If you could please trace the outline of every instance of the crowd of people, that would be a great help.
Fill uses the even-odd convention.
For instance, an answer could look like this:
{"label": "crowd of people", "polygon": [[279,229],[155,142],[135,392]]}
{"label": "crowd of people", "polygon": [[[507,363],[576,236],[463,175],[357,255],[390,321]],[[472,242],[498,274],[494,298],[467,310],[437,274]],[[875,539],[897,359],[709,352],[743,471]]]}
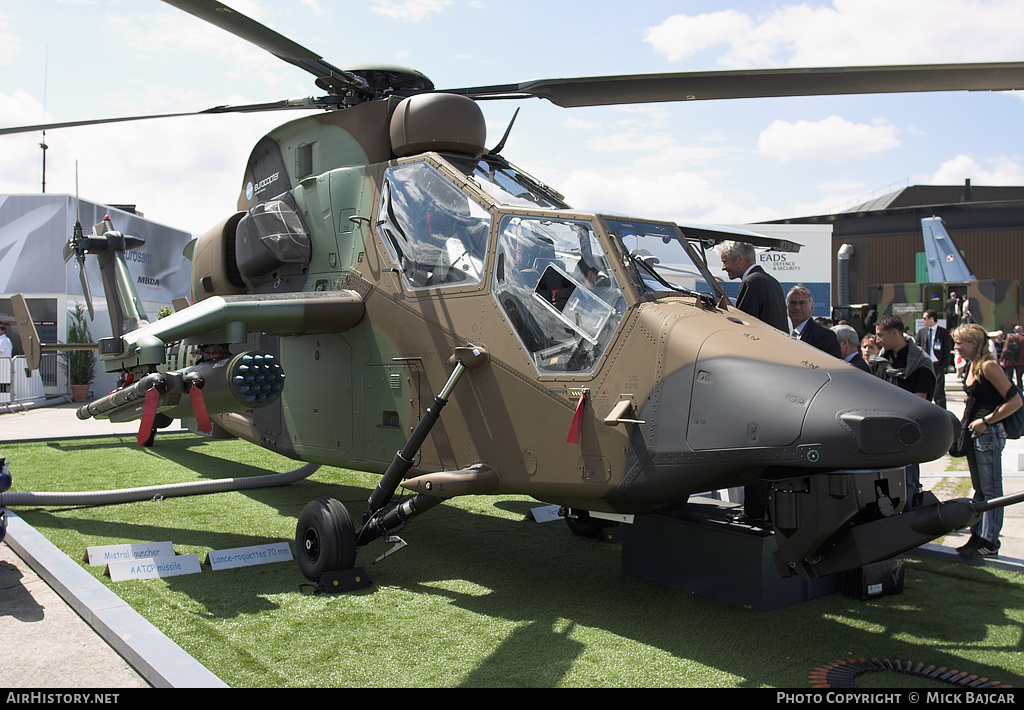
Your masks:
{"label": "crowd of people", "polygon": [[[868,333],[862,337],[846,321],[835,324],[825,317],[812,317],[814,305],[810,291],[802,286],[793,287],[785,296],[778,281],[756,264],[755,249],[749,244],[726,242],[718,248],[724,270],[731,279],[742,279],[736,306],[743,311],[816,348],[842,359],[857,368],[945,408],[946,404],[945,377],[954,367],[960,376],[966,398],[961,427],[975,500],[983,501],[1002,496],[1001,454],[1007,436],[1002,422],[1024,405],[1020,392],[1024,387],[1024,330],[1019,324],[1008,334],[1001,331],[989,333],[975,321],[967,294],[951,292],[945,306],[945,327],[934,309],[925,311],[920,329],[912,334],[899,316],[886,314],[865,324]],[[967,558],[997,557],[1003,509],[984,512],[980,521],[971,528],[971,539],[957,551]],[[746,486],[743,517],[748,522],[764,522],[767,518],[767,484]],[[921,488],[919,464],[906,467],[907,510],[919,502]]]}

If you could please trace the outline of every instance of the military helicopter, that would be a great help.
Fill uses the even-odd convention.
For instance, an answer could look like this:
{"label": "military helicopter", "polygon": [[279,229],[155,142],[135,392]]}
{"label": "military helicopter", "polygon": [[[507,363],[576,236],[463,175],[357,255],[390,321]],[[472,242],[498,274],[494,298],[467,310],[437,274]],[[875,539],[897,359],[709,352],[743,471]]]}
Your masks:
{"label": "military helicopter", "polygon": [[[192,270],[190,306],[150,324],[135,310],[123,252],[134,245],[105,222],[90,237],[76,229],[64,259],[102,253],[115,335],[99,342],[103,368],[120,376],[118,390],[82,407],[78,416],[140,421],[139,443],[151,443],[156,429],[176,418],[195,420],[197,430],[234,436],[303,461],[382,473],[359,518],[334,499],[315,499],[302,510],[295,535],[299,567],[310,581],[354,566],[358,550],[381,537],[398,546],[397,533],[424,512],[457,495],[519,494],[557,505],[575,530],[584,531],[594,518],[635,516],[676,509],[701,492],[767,480],[780,574],[814,578],[892,556],[976,520],[984,507],[965,500],[940,503],[929,495],[910,513],[902,467],[938,458],[948,450],[957,424],[948,412],[780,333],[732,307],[703,258],[703,247],[727,239],[769,244],[760,235],[573,210],[558,193],[502,157],[503,139],[489,151],[479,99],[543,98],[563,107],[664,101],[943,90],[1024,89],[1024,63],[691,73],[562,79],[440,91],[416,70],[392,66],[334,67],[320,56],[216,1],[166,0],[314,75],[324,97],[204,111],[206,113],[316,107],[326,111],[287,122],[260,139],[248,160],[236,211],[186,247]],[[132,118],[56,124],[49,128]]]}

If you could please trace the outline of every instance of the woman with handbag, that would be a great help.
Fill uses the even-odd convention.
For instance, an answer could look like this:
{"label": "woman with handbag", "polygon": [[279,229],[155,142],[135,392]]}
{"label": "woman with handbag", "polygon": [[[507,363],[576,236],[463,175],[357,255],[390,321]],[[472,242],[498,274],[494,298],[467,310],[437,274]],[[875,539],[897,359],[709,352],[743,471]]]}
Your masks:
{"label": "woman with handbag", "polygon": [[[1021,397],[1013,390],[1011,398],[1011,383],[1001,366],[992,356],[988,347],[986,331],[978,324],[969,323],[957,327],[952,334],[955,349],[967,363],[964,379],[966,398],[963,422],[964,430],[969,437],[966,454],[974,491],[974,500],[983,501],[1002,496],[1002,473],[1001,456],[1006,437],[1002,421],[1022,406]],[[984,512],[981,520],[971,527],[971,539],[957,550],[961,555],[972,558],[997,557],[1000,544],[999,537],[1003,520],[1003,509]]]}

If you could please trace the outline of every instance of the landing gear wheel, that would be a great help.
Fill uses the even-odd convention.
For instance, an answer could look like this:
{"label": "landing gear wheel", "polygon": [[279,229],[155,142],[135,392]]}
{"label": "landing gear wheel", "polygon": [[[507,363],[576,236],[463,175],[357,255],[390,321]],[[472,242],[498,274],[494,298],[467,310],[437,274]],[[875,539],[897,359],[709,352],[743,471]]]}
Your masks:
{"label": "landing gear wheel", "polygon": [[606,528],[615,526],[619,523],[592,517],[585,511],[576,511],[573,518],[566,516],[565,520],[568,526],[573,533],[579,536],[594,539],[600,538],[602,531]]}
{"label": "landing gear wheel", "polygon": [[354,566],[357,547],[354,524],[346,508],[335,499],[321,498],[310,502],[301,510],[296,529],[296,552],[300,569],[306,578],[316,583],[325,572],[350,569]]}

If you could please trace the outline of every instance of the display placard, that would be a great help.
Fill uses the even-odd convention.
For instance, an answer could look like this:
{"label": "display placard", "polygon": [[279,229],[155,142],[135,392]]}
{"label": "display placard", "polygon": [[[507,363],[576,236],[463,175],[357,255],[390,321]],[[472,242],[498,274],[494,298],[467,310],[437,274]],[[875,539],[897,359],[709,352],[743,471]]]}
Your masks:
{"label": "display placard", "polygon": [[289,561],[293,559],[289,543],[284,542],[214,551],[208,552],[207,561],[213,570],[225,569],[284,561]]}
{"label": "display placard", "polygon": [[107,571],[112,581],[120,581],[128,579],[146,579],[199,573],[201,569],[198,554],[194,554],[157,557],[152,557],[147,559],[114,561],[108,564]]}
{"label": "display placard", "polygon": [[171,557],[175,555],[171,540],[162,542],[138,543],[87,547],[86,560],[90,566],[106,565],[112,562],[138,560],[161,556]]}

